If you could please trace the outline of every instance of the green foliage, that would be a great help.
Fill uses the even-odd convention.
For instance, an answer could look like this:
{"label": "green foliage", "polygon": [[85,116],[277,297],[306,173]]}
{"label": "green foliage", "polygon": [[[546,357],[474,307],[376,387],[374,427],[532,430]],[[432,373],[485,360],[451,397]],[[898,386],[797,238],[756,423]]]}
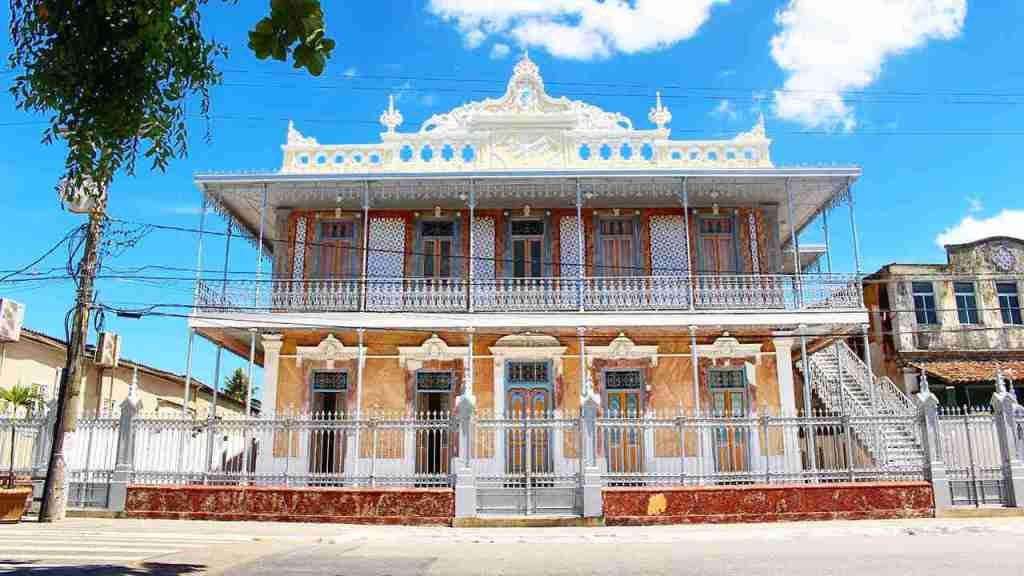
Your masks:
{"label": "green foliage", "polygon": [[[280,61],[286,61],[291,50],[295,68],[305,68],[316,77],[322,74],[327,60],[335,46],[335,41],[325,37],[325,28],[322,9],[319,0],[271,0],[271,14],[259,21],[254,29],[249,32],[249,47],[259,59],[273,58]],[[297,43],[294,49],[290,48]]]}
{"label": "green foliage", "polygon": [[35,407],[36,403],[40,401],[41,397],[36,389],[19,384],[7,389],[0,389],[0,405],[5,410],[11,410],[14,414],[22,407],[29,413]]}
{"label": "green foliage", "polygon": [[[77,189],[91,180],[103,191],[119,170],[132,175],[140,153],[156,169],[164,170],[170,161],[187,155],[187,108],[209,119],[210,89],[222,80],[216,64],[229,53],[226,47],[203,35],[201,13],[210,0],[9,0],[12,49],[7,61],[18,73],[10,90],[20,110],[46,115],[50,123],[43,134],[43,143],[66,142],[65,175]],[[262,59],[267,52],[280,60],[293,53],[296,67],[304,67],[314,74],[321,73],[335,43],[324,37],[323,17],[319,0],[285,1],[271,0],[271,15],[258,24],[250,43]]]}
{"label": "green foliage", "polygon": [[[247,373],[241,368],[236,368],[230,376],[225,377],[222,393],[226,396],[230,397],[241,403],[245,402],[248,385],[249,381]],[[255,397],[256,390],[254,387],[252,395]]]}

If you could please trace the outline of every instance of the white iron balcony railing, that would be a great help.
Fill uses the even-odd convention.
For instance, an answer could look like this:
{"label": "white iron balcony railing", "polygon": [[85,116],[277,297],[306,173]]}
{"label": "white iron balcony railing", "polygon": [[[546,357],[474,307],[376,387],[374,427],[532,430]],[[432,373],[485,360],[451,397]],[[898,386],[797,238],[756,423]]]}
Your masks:
{"label": "white iron balcony railing", "polygon": [[637,311],[717,311],[740,310],[790,311],[811,310],[859,310],[863,308],[859,278],[848,274],[818,274],[808,275],[768,274],[756,275],[701,274],[690,276],[661,276],[514,278],[466,280],[462,278],[442,279],[425,278],[296,280],[200,282],[196,292],[198,309],[208,312],[268,311],[275,312],[462,312]]}

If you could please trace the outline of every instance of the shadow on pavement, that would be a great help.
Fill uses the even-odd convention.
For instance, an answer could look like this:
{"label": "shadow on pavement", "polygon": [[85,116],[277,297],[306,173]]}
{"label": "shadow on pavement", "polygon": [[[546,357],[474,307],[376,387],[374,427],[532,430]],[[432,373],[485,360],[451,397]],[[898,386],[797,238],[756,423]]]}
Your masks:
{"label": "shadow on pavement", "polygon": [[6,560],[0,557],[0,564],[14,568],[3,573],[12,575],[57,576],[69,575],[82,576],[182,576],[202,573],[206,570],[206,565],[196,564],[181,564],[150,562],[133,565],[95,564],[66,565],[62,566],[34,566],[35,562]]}

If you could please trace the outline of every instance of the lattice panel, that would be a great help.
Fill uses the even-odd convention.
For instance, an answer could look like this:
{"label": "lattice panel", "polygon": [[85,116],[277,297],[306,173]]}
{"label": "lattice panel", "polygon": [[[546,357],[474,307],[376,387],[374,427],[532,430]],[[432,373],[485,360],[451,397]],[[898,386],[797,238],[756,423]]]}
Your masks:
{"label": "lattice panel", "polygon": [[296,231],[292,275],[293,279],[298,280],[302,280],[304,276],[305,257],[306,247],[307,219],[304,215],[296,220]]}
{"label": "lattice panel", "polygon": [[369,248],[367,270],[368,277],[375,278],[399,278],[404,276],[405,228],[405,220],[401,218],[371,218],[369,230]]}
{"label": "lattice panel", "polygon": [[684,216],[678,215],[656,215],[651,217],[649,227],[652,264],[652,274],[660,276],[677,276],[684,275],[689,271],[687,239]]}
{"label": "lattice panel", "polygon": [[493,280],[495,276],[495,219],[491,217],[476,217],[473,226],[473,241],[475,261],[472,262],[475,280]]}
{"label": "lattice panel", "polygon": [[579,229],[579,223],[575,216],[566,216],[561,218],[560,225],[561,277],[575,277],[579,275],[579,259],[580,257],[578,233]]}

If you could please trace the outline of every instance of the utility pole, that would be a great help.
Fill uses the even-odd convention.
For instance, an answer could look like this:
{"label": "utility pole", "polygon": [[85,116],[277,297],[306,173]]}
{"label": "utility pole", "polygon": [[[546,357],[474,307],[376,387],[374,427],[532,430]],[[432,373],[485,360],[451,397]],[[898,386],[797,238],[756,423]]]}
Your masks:
{"label": "utility pole", "polygon": [[77,287],[72,326],[68,344],[66,363],[59,387],[49,463],[43,490],[39,521],[46,523],[66,518],[67,493],[66,462],[64,451],[65,435],[74,431],[77,425],[79,398],[82,392],[81,382],[84,372],[82,364],[87,337],[94,282],[99,256],[99,248],[106,217],[105,213],[106,199],[105,189],[96,194],[96,205],[89,213],[89,222],[87,226],[84,253],[78,265]]}

